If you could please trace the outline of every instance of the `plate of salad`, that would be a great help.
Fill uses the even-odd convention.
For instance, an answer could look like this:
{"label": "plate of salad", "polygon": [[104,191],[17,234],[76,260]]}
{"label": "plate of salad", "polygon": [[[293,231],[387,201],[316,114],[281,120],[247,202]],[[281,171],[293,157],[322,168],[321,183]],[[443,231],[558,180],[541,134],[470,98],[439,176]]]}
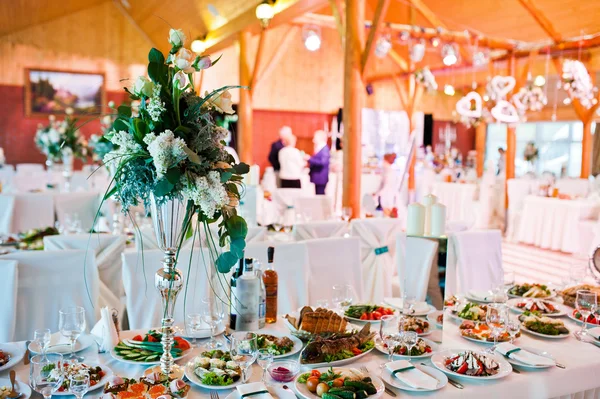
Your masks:
{"label": "plate of salad", "polygon": [[257,344],[259,349],[266,349],[273,354],[274,359],[276,359],[293,355],[301,351],[303,347],[302,341],[298,338],[294,336],[290,336],[280,333],[282,332],[259,330],[261,331],[255,332],[257,335]]}
{"label": "plate of salad", "polygon": [[526,312],[519,316],[519,320],[521,323],[522,330],[530,334],[541,337],[546,338],[559,339],[566,338],[570,335],[570,331],[561,320],[544,316],[539,316]]}
{"label": "plate of salad", "polygon": [[[597,310],[596,312],[589,315],[587,319],[588,324],[591,325],[600,325],[600,310]],[[568,317],[579,324],[582,324],[582,320],[583,318],[580,312],[576,309],[575,308],[572,312],[568,313]]]}
{"label": "plate of salad", "polygon": [[474,380],[489,380],[502,378],[508,376],[512,371],[512,365],[500,355],[490,354],[476,351],[451,349],[434,354],[431,359],[434,366],[448,375],[460,378]]}
{"label": "plate of salad", "polygon": [[[160,357],[162,356],[163,350],[161,342],[162,334],[156,330],[150,330],[147,334],[134,336],[130,339],[122,339],[110,352],[113,358],[123,362],[132,364],[151,365],[160,363]],[[175,337],[173,347],[171,351],[174,360],[178,360],[190,354],[192,350],[191,344],[186,340],[180,337]]]}
{"label": "plate of salad", "polygon": [[554,302],[539,299],[521,298],[513,298],[506,303],[514,312],[522,313],[527,311],[534,314],[542,316],[558,317],[566,315],[567,311],[560,305]]}
{"label": "plate of salad", "polygon": [[487,305],[483,304],[479,304],[471,302],[467,302],[466,304],[456,307],[452,309],[451,314],[455,317],[463,320],[478,321],[485,321],[487,313]]}
{"label": "plate of salad", "polygon": [[[185,369],[185,376],[194,384],[207,389],[221,390],[234,388],[242,383],[242,371],[240,366],[232,357],[229,351],[215,350],[204,352],[187,363]],[[252,367],[248,368],[248,379],[251,375]]]}
{"label": "plate of salad", "polygon": [[344,315],[350,320],[357,322],[363,322],[370,321],[376,323],[380,321],[381,317],[388,315],[393,315],[395,311],[391,308],[378,305],[372,305],[366,304],[364,305],[353,305],[349,306]]}
{"label": "plate of salad", "polygon": [[359,399],[376,398],[382,395],[385,388],[383,383],[379,377],[371,374],[364,373],[354,368],[318,368],[306,373],[301,374],[296,378],[295,387],[300,396],[305,399]]}
{"label": "plate of salad", "polygon": [[[70,377],[82,373],[87,373],[90,378],[90,384],[89,391],[91,391],[104,387],[105,383],[110,379],[113,374],[111,370],[105,366],[101,366],[96,364],[78,363],[63,363],[62,368],[64,379],[62,384],[54,394],[53,392],[53,396],[70,396],[73,394],[69,391],[70,381]],[[49,364],[42,369],[49,373],[48,380],[54,381],[60,377],[55,370],[57,366],[54,364]]]}
{"label": "plate of salad", "polygon": [[[394,349],[394,358],[403,358],[416,359],[427,358],[433,355],[440,348],[437,344],[428,339],[419,337],[415,346],[411,350],[410,356],[407,353],[407,346],[402,343],[396,345]],[[386,344],[380,340],[376,340],[375,346],[377,350],[387,355],[389,354],[388,348]]]}
{"label": "plate of salad", "polygon": [[548,285],[541,284],[531,284],[526,283],[522,284],[517,284],[512,286],[508,291],[508,296],[513,297],[533,298],[548,299],[553,297],[557,294],[549,289]]}

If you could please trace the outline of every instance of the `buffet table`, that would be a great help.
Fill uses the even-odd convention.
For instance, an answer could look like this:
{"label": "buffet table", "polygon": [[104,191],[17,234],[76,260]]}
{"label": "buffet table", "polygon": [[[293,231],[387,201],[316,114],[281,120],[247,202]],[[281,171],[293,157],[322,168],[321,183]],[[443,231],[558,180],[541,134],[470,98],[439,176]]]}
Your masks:
{"label": "buffet table", "polygon": [[579,223],[583,220],[589,220],[597,218],[600,210],[600,202],[591,200],[566,200],[555,198],[540,197],[529,195],[524,199],[520,223],[517,237],[519,242],[534,245],[541,248],[571,253],[578,253],[580,246],[580,238]]}
{"label": "buffet table", "polygon": [[475,211],[474,206],[477,187],[476,184],[449,183],[435,182],[432,188],[432,194],[438,197],[438,202],[446,206],[447,210],[447,221],[475,222]]}
{"label": "buffet table", "polygon": [[[449,384],[440,390],[428,393],[414,393],[392,389],[400,397],[418,396],[424,397],[465,398],[556,398],[569,397],[576,392],[578,398],[597,398],[600,394],[600,381],[597,377],[600,372],[600,347],[578,341],[572,336],[558,340],[534,338],[525,332],[515,343],[521,346],[543,349],[551,353],[558,362],[566,365],[566,370],[555,367],[536,371],[522,370],[520,374],[514,373],[500,380],[482,382],[460,381],[464,387],[462,391]],[[135,377],[141,375],[146,366],[131,365],[115,360],[108,353],[98,354],[96,345],[92,346],[79,354],[84,356],[86,362],[92,363],[96,362],[111,368],[114,373],[126,377]],[[443,331],[439,330],[427,337],[436,341],[443,335],[442,348],[485,349],[487,345],[474,343],[459,336],[457,323],[447,322]],[[345,367],[355,367],[366,366],[371,373],[379,373],[379,366],[388,357],[375,349],[358,362]],[[14,368],[18,379],[26,384],[29,379],[29,368],[21,362]],[[187,398],[209,398],[209,391],[193,385]],[[250,382],[259,381],[261,376],[261,369],[254,363]],[[281,320],[277,324],[266,327],[287,333],[287,328]],[[86,398],[96,398],[101,396],[102,389],[87,393]],[[562,318],[573,333],[578,327],[568,319]],[[232,390],[222,390],[219,399],[225,399]],[[0,378],[8,378],[8,369],[0,374]],[[200,353],[200,349],[195,349],[190,358]],[[392,398],[385,392],[382,397]],[[430,365],[430,361],[426,359],[425,364]],[[293,388],[293,383],[286,384]],[[37,398],[42,396],[34,394]],[[19,345],[24,346],[23,341]]]}

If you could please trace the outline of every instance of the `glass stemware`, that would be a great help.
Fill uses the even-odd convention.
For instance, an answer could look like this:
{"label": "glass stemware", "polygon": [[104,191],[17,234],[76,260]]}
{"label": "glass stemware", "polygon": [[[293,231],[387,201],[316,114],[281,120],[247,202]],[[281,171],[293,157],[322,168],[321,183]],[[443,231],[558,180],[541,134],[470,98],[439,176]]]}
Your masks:
{"label": "glass stemware", "polygon": [[414,331],[405,331],[402,335],[402,340],[407,349],[406,356],[411,356],[411,354],[412,350],[417,343],[418,339],[418,334]]}
{"label": "glass stemware", "polygon": [[231,346],[230,350],[232,358],[235,361],[239,364],[242,371],[242,383],[246,383],[248,376],[248,369],[253,364],[257,357],[258,350],[257,345],[257,336],[255,333],[243,332],[236,332],[231,335]]}
{"label": "glass stemware", "polygon": [[402,304],[403,308],[402,309],[402,313],[406,315],[410,315],[414,312],[414,308],[416,300],[414,296],[405,293],[403,296],[403,300]]}
{"label": "glass stemware", "polygon": [[500,303],[493,303],[488,305],[487,310],[486,318],[486,322],[488,326],[491,330],[494,338],[494,346],[488,350],[490,353],[494,351],[497,345],[499,336],[507,329],[506,325],[509,319],[508,310],[507,305]]}
{"label": "glass stemware", "polygon": [[74,374],[69,377],[69,391],[78,399],[82,399],[83,397],[88,391],[90,387],[90,378],[88,372],[82,371]]}
{"label": "glass stemware", "polygon": [[516,337],[519,332],[521,327],[520,323],[517,319],[513,318],[507,323],[506,327],[507,331],[510,335],[510,343],[513,344]]}
{"label": "glass stemware", "polygon": [[[395,350],[396,346],[402,342],[401,334],[397,333],[393,334],[391,334],[385,335],[383,342],[387,348],[388,354],[388,362],[393,362],[393,357]],[[380,367],[380,368],[384,368],[386,363],[384,362]]]}
{"label": "glass stemware", "polygon": [[576,308],[582,317],[582,325],[581,330],[575,333],[576,338],[580,340],[584,340],[587,334],[588,320],[590,314],[596,311],[597,307],[597,293],[587,290],[578,290],[576,294]]}
{"label": "glass stemware", "polygon": [[273,362],[274,357],[272,353],[270,353],[268,349],[259,349],[257,357],[257,361],[258,365],[262,368],[262,377],[261,381],[266,385],[267,384],[266,377],[267,373],[267,369]]}
{"label": "glass stemware", "polygon": [[[398,326],[397,321],[397,317],[393,315],[386,315],[381,317],[380,322],[379,334],[379,338],[386,347],[388,352],[389,362],[393,361],[393,355],[397,344]],[[380,365],[381,368],[385,367],[385,362]]]}
{"label": "glass stemware", "polygon": [[340,314],[343,313],[344,308],[350,306],[353,301],[355,296],[353,287],[351,285],[337,284],[332,287],[333,294],[332,295],[332,301],[336,308],[336,309]]}
{"label": "glass stemware", "polygon": [[225,315],[225,307],[223,303],[220,299],[216,298],[204,298],[202,301],[202,317],[203,321],[209,325],[211,330],[211,339],[207,346],[210,349],[215,349],[221,347],[222,345],[215,337],[216,333],[216,329],[219,324],[224,319]]}
{"label": "glass stemware", "polygon": [[43,358],[45,358],[47,350],[51,340],[51,331],[48,329],[36,329],[34,332],[34,342],[37,343],[39,349],[41,353]]}
{"label": "glass stemware", "polygon": [[196,335],[201,331],[203,326],[202,319],[202,314],[198,313],[194,313],[186,315],[186,320],[187,334],[193,338],[192,343],[193,346],[197,346],[197,342]]}
{"label": "glass stemware", "polygon": [[83,357],[75,355],[75,345],[79,336],[84,332],[86,327],[85,314],[85,310],[81,307],[67,307],[69,308],[64,308],[59,311],[59,328],[62,335],[70,341],[70,355],[66,360],[75,360],[80,362],[84,360]]}
{"label": "glass stemware", "polygon": [[61,354],[54,353],[50,353],[46,355],[36,355],[31,358],[30,363],[30,384],[33,389],[39,393],[46,399],[50,399],[53,393],[54,393],[59,389],[62,384],[64,379],[63,370],[63,358]]}

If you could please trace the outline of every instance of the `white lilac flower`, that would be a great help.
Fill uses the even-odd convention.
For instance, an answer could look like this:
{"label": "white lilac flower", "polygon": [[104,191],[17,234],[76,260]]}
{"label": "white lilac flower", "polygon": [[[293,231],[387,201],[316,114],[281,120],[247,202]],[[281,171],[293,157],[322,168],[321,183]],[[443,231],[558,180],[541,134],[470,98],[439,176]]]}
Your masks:
{"label": "white lilac flower", "polygon": [[194,201],[195,205],[199,206],[204,214],[209,218],[213,217],[216,211],[220,209],[227,204],[229,200],[227,192],[220,180],[220,173],[217,171],[210,171],[207,176],[196,176],[192,182],[188,180],[184,187],[184,194],[190,199]]}
{"label": "white lilac flower", "polygon": [[166,111],[164,102],[162,102],[160,97],[161,85],[159,84],[155,84],[153,90],[152,95],[149,102],[147,106],[147,110],[151,118],[154,122],[158,122],[162,113]]}
{"label": "white lilac flower", "polygon": [[151,133],[144,138],[144,142],[148,145],[148,151],[153,159],[154,164],[157,172],[158,177],[162,177],[167,171],[171,167],[179,163],[187,157],[185,150],[186,145],[183,139],[175,137],[173,132],[169,130],[166,130],[157,136]]}

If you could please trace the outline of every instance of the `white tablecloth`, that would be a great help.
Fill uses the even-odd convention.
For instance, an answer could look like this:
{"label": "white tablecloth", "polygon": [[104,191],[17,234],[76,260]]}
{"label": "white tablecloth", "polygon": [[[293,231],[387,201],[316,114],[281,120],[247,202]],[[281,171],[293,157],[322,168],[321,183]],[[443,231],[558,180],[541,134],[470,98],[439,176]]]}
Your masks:
{"label": "white tablecloth", "polygon": [[[558,340],[543,340],[523,333],[522,337],[517,340],[516,344],[545,350],[551,353],[558,362],[566,365],[566,370],[555,367],[536,371],[523,371],[519,374],[513,373],[502,379],[485,383],[479,382],[460,381],[465,386],[462,391],[449,384],[440,391],[417,394],[392,388],[400,397],[428,397],[489,399],[496,398],[521,398],[538,399],[571,397],[576,398],[571,394],[578,393],[577,398],[600,398],[600,381],[597,377],[600,372],[600,348],[577,341],[574,337]],[[127,364],[115,360],[108,354],[97,354],[97,346],[93,346],[81,353],[89,363],[97,362],[111,368],[116,374],[131,378],[141,375],[145,367]],[[488,346],[468,341],[459,336],[457,324],[446,322],[443,333],[435,332],[427,337],[438,341],[443,334],[442,348],[452,348],[481,350]],[[375,350],[351,366],[353,367],[365,366],[373,373],[379,373],[379,365],[386,360],[387,356]],[[187,398],[209,398],[209,391],[193,385]],[[28,367],[19,362],[15,369],[19,380],[28,383]],[[254,364],[250,381],[254,382],[260,379],[261,371],[258,365]],[[266,325],[270,329],[288,331],[280,320],[276,325]],[[98,398],[102,389],[87,394],[85,398]],[[225,399],[231,390],[220,391],[220,398]],[[566,324],[573,332],[577,327],[567,319]],[[0,372],[0,378],[8,378],[9,370]],[[199,354],[200,350],[196,348],[190,357]],[[125,332],[126,337],[131,337],[135,332]],[[388,394],[384,393],[383,398],[392,398]],[[430,360],[423,360],[427,365],[431,365]],[[293,382],[287,386],[294,387]]]}
{"label": "white tablecloth", "polygon": [[453,183],[437,182],[433,184],[432,193],[438,197],[438,202],[447,207],[447,221],[455,221],[470,222],[469,224],[474,225],[476,221],[476,214],[474,209],[475,197],[477,188],[477,184],[469,184]]}
{"label": "white tablecloth", "polygon": [[591,200],[564,200],[553,198],[527,196],[523,203],[518,234],[518,241],[523,243],[530,244],[546,249],[556,250],[568,253],[577,253],[580,247],[579,242],[580,233],[579,224],[582,220],[588,220],[597,218],[600,207],[600,202]]}

